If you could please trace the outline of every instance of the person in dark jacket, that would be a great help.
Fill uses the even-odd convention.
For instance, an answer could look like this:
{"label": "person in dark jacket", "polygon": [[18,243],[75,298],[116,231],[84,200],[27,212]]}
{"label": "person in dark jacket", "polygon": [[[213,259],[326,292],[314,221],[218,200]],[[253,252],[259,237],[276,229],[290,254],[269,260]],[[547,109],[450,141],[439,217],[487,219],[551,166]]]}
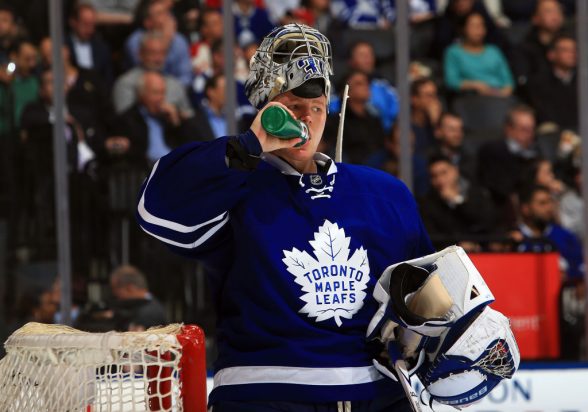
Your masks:
{"label": "person in dark jacket", "polygon": [[561,130],[566,129],[577,130],[578,124],[577,65],[577,49],[576,40],[568,35],[561,35],[556,37],[550,46],[547,56],[549,61],[549,69],[535,75],[530,78],[526,89],[530,105],[536,110],[538,124],[553,123]]}
{"label": "person in dark jacket", "polygon": [[[128,159],[138,163],[152,164],[174,148],[188,141],[193,134],[195,125],[191,117],[186,117],[181,114],[176,107],[165,100],[166,81],[162,75],[156,72],[147,72],[143,74],[138,89],[138,102],[128,109],[118,117],[116,124],[117,136],[127,137],[128,142],[122,147],[123,153]],[[121,147],[115,148],[111,141],[106,139],[106,150],[121,149]]]}
{"label": "person in dark jacket", "polygon": [[81,3],[75,6],[69,19],[68,20],[69,32],[66,38],[66,44],[70,51],[72,62],[76,67],[95,71],[105,83],[111,85],[113,81],[113,75],[111,51],[108,45],[99,36],[96,31],[96,19],[97,13],[95,9],[91,4],[85,3]]}
{"label": "person in dark jacket", "polygon": [[565,29],[564,24],[565,22],[561,4],[556,0],[545,0],[537,2],[535,11],[532,18],[532,26],[522,42],[513,52],[511,63],[516,78],[520,85],[524,85],[530,77],[537,73],[549,70],[549,62],[547,58],[547,52],[551,43],[557,35],[562,33]]}
{"label": "person in dark jacket", "polygon": [[111,290],[116,300],[113,308],[114,314],[115,326],[117,330],[144,330],[150,327],[162,325],[166,324],[167,320],[164,307],[149,291],[148,284],[144,274],[140,270],[133,266],[129,265],[124,265],[115,269],[110,276],[110,282]]}
{"label": "person in dark jacket", "polygon": [[482,237],[492,233],[495,227],[495,209],[487,189],[473,185],[467,180],[461,176],[458,168],[448,157],[438,154],[429,159],[429,171],[431,183],[431,189],[420,201],[421,214],[425,225],[435,246],[438,250],[453,244],[457,244],[469,251],[479,251],[484,240]]}
{"label": "person in dark jacket", "polygon": [[523,105],[517,105],[511,109],[507,115],[504,128],[505,139],[488,141],[480,147],[478,154],[478,182],[489,190],[500,211],[500,220],[504,227],[512,227],[516,222],[516,193],[521,184],[521,178],[526,175],[526,171],[540,154],[535,137],[535,128],[536,124],[534,111],[530,107]]}

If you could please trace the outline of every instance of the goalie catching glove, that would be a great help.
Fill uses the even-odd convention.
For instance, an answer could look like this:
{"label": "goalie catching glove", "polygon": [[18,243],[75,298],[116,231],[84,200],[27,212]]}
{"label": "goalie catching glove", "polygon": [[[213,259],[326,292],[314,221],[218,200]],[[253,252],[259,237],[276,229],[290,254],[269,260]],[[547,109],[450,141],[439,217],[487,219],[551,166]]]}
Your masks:
{"label": "goalie catching glove", "polygon": [[[485,396],[503,379],[512,377],[520,362],[519,351],[507,317],[487,306],[494,301],[494,297],[478,271],[462,248],[453,246],[437,253],[388,267],[381,276],[374,290],[374,297],[381,305],[368,326],[368,339],[378,339],[385,343],[393,363],[399,355],[408,363],[411,375],[416,373],[430,396],[430,401],[460,407],[466,406],[478,401]],[[396,380],[395,373],[374,359],[375,366],[384,374]]]}

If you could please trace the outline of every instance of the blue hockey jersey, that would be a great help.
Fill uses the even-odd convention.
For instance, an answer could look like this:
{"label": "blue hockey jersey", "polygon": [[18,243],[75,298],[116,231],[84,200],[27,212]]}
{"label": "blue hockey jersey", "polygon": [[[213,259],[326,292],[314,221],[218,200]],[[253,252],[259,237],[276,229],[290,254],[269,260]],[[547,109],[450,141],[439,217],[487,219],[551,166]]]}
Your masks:
{"label": "blue hockey jersey", "polygon": [[137,214],[140,225],[145,231],[181,253],[202,259],[212,267],[210,279],[218,312],[218,359],[215,365],[214,388],[210,396],[211,405],[220,400],[237,400],[319,402],[365,400],[387,393],[401,395],[400,386],[382,377],[371,364],[377,348],[365,338],[367,326],[378,306],[372,295],[373,288],[384,269],[391,264],[429,254],[433,250],[409,190],[396,178],[377,170],[361,166],[337,164],[323,154],[314,155],[320,171],[315,174],[300,174],[285,161],[271,154],[261,154],[261,160],[254,170],[240,170],[227,166],[227,144],[236,138],[249,153],[262,152],[253,131],[240,136],[184,145],[159,160],[143,186]]}

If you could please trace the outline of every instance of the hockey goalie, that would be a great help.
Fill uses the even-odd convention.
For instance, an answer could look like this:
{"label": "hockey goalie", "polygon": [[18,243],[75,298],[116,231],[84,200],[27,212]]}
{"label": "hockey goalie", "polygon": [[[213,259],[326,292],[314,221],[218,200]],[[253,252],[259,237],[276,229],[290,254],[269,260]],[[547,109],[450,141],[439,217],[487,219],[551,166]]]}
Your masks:
{"label": "hockey goalie", "polygon": [[[379,339],[384,343],[386,350],[383,359],[374,360],[374,364],[383,374],[403,384],[414,410],[420,410],[419,402],[424,402],[432,406],[435,402],[460,408],[468,406],[482,399],[503,379],[510,379],[519,366],[520,358],[519,351],[508,320],[505,316],[489,307],[495,298],[478,271],[462,248],[451,246],[439,252],[420,258],[392,265],[384,271],[374,290],[374,297],[380,304],[379,309],[370,322],[367,333],[368,339]],[[416,374],[425,388],[420,394],[415,394],[410,385],[411,377]]]}

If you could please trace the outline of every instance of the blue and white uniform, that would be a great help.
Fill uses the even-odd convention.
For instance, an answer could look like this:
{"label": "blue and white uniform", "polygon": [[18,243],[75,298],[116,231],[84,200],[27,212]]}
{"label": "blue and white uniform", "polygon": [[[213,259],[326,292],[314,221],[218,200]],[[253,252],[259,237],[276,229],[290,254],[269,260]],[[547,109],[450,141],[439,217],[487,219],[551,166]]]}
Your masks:
{"label": "blue and white uniform", "polygon": [[[379,306],[372,296],[374,285],[387,266],[431,253],[433,249],[420,219],[414,199],[403,183],[388,174],[367,167],[336,163],[319,152],[314,156],[320,172],[314,174],[300,174],[285,161],[271,154],[263,153],[255,135],[249,131],[236,137],[222,137],[214,141],[188,143],[160,159],[142,188],[137,215],[142,228],[180,253],[201,259],[211,266],[211,283],[218,313],[218,359],[215,365],[214,388],[209,399],[211,404],[221,401],[270,401],[319,402],[367,400],[382,396],[401,396],[401,387],[380,375],[371,363],[377,349],[365,339],[367,325]],[[244,167],[234,159],[259,156],[258,163]]]}

